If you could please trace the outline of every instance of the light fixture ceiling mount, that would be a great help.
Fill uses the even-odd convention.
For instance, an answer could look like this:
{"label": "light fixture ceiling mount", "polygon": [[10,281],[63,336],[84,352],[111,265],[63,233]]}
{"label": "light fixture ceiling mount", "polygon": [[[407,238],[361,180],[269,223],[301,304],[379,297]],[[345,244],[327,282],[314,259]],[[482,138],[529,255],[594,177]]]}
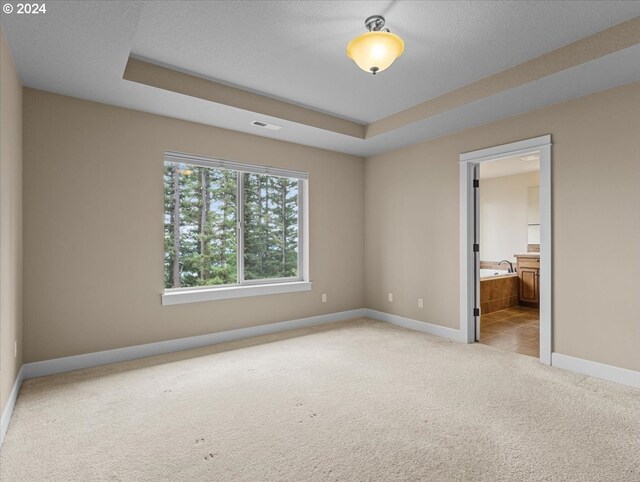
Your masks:
{"label": "light fixture ceiling mount", "polygon": [[[372,15],[365,20],[365,25],[369,31],[382,31],[385,24],[385,20],[383,16],[379,15]],[[389,32],[389,28],[383,30]]]}
{"label": "light fixture ceiling mount", "polygon": [[347,55],[363,70],[375,74],[388,68],[404,51],[404,42],[400,37],[390,32],[388,28],[385,28],[385,20],[383,16],[379,15],[374,15],[369,17],[365,21],[365,26],[369,31],[351,40],[347,47]]}

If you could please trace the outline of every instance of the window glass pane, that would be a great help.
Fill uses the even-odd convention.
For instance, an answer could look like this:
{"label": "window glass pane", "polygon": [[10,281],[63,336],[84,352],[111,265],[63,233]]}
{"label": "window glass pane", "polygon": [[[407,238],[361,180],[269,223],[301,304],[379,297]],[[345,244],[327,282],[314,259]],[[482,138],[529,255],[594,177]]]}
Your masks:
{"label": "window glass pane", "polygon": [[165,249],[164,276],[165,288],[170,288],[233,284],[237,283],[237,173],[234,171],[166,162],[164,175],[165,219]]}
{"label": "window glass pane", "polygon": [[250,280],[298,277],[298,179],[246,173],[244,177],[244,279]]}

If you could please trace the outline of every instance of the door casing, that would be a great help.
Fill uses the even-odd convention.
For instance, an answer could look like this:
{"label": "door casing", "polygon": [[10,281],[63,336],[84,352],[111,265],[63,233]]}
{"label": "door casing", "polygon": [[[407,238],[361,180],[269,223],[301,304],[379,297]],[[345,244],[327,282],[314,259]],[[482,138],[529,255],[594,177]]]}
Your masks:
{"label": "door casing", "polygon": [[479,258],[473,251],[473,245],[477,237],[477,225],[474,220],[477,214],[476,196],[473,185],[474,174],[481,163],[511,156],[524,155],[533,151],[538,151],[540,156],[540,331],[540,362],[551,366],[552,340],[552,231],[551,134],[534,138],[460,154],[459,164],[460,168],[460,320],[461,339],[469,343],[474,342],[476,337],[476,318],[473,314],[477,298],[479,302]]}

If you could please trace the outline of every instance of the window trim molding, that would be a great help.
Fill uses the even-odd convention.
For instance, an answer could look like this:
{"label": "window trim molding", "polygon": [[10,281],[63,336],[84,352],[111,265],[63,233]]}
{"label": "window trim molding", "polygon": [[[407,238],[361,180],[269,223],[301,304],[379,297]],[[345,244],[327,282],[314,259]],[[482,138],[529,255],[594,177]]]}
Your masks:
{"label": "window trim molding", "polygon": [[[164,289],[161,295],[162,306],[168,305],[276,294],[309,291],[313,288],[309,275],[309,219],[308,172],[226,160],[175,152],[166,151],[163,162],[182,163],[203,167],[232,170],[238,173],[237,201],[238,211],[238,283],[230,285],[219,285]],[[292,178],[298,180],[298,277],[251,280],[244,280],[244,242],[240,225],[243,221],[244,198],[243,179],[245,173]]]}
{"label": "window trim molding", "polygon": [[292,282],[285,282],[243,285],[228,285],[213,287],[180,288],[165,290],[161,296],[163,306],[198,302],[219,300],[257,296],[309,291],[313,288],[311,281],[294,281]]}
{"label": "window trim molding", "polygon": [[308,180],[308,171],[303,171],[276,167],[259,164],[254,164],[218,158],[214,158],[172,151],[166,151],[164,157],[165,162],[182,163],[186,163],[202,167],[219,168],[247,173],[274,176],[300,179],[304,180]]}

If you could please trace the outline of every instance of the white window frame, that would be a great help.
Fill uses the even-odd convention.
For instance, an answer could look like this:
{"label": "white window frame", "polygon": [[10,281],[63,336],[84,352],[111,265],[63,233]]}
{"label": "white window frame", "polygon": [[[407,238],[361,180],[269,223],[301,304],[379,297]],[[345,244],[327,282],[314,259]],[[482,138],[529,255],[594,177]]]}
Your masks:
{"label": "white window frame", "polygon": [[[237,231],[238,248],[237,259],[237,284],[180,288],[172,288],[164,289],[161,295],[162,305],[169,305],[255,296],[306,291],[311,291],[312,285],[309,276],[309,253],[308,190],[308,172],[246,163],[175,152],[166,152],[164,162],[181,163],[202,167],[232,170],[237,172],[237,208],[238,212]],[[244,199],[243,178],[246,173],[284,177],[298,179],[298,277],[249,280],[244,280]]]}

